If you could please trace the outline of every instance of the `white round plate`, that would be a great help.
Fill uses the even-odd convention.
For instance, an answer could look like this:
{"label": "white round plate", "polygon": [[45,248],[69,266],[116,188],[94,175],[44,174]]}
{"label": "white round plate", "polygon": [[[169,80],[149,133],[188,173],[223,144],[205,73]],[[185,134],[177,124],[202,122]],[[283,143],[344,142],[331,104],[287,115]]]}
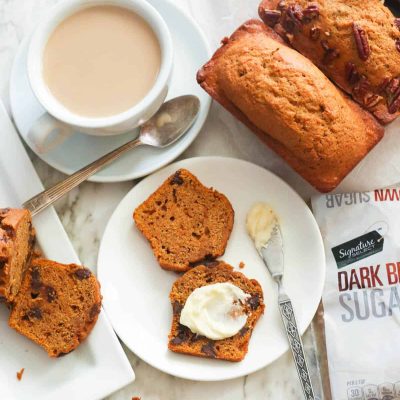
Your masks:
{"label": "white round plate", "polygon": [[[284,240],[285,267],[284,284],[293,302],[301,334],[305,331],[315,313],[321,297],[325,274],[325,261],[323,244],[318,227],[312,214],[302,199],[283,181],[265,169],[241,160],[219,157],[199,157],[185,160],[175,163],[146,178],[133,188],[120,203],[110,219],[101,243],[98,262],[98,275],[102,288],[104,307],[117,334],[128,347],[141,358],[152,366],[177,377],[200,381],[213,381],[230,379],[246,375],[266,366],[288,350],[288,344],[277,305],[277,289],[246,232],[245,221],[248,210],[255,202],[262,201],[269,203],[279,216]],[[241,362],[237,363],[201,358],[170,352],[167,347],[172,311],[168,296],[172,285],[179,275],[160,268],[147,241],[135,226],[132,217],[133,210],[161,185],[164,180],[179,168],[186,168],[197,176],[204,185],[213,187],[227,196],[235,211],[234,227],[223,259],[248,277],[258,279],[263,289],[266,308],[253,333],[246,358]],[[242,260],[245,264],[244,270],[237,267]]]}
{"label": "white round plate", "polygon": [[[201,104],[200,112],[196,121],[186,135],[173,145],[165,149],[156,149],[148,147],[141,147],[124,156],[89,179],[95,182],[117,182],[135,179],[149,174],[166,165],[179,156],[194,140],[205,122],[212,99],[199,86],[196,81],[196,71],[210,58],[210,50],[204,35],[193,20],[169,0],[148,0],[158,11],[166,22],[170,30],[174,47],[174,61],[173,72],[167,99],[186,94],[193,94],[199,97]],[[110,151],[137,136],[137,130],[117,136],[100,137],[82,134],[77,132],[53,150],[43,154],[37,154],[41,159],[56,169],[66,174],[71,174]],[[26,137],[31,127],[40,116],[45,112],[32,91],[28,80],[26,64],[27,52],[30,38],[28,36],[21,45],[15,59],[11,75],[10,86],[10,101],[14,120],[21,135],[29,146]]]}

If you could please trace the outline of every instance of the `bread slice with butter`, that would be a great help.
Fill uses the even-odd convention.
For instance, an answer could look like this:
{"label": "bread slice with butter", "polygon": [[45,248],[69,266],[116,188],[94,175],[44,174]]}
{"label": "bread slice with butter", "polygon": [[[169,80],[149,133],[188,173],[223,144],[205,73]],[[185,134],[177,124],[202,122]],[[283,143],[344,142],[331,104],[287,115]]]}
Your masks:
{"label": "bread slice with butter", "polygon": [[[234,271],[233,267],[221,261],[214,261],[198,266],[183,274],[173,285],[169,296],[173,312],[171,330],[169,336],[168,348],[174,352],[197,356],[237,362],[243,360],[247,353],[250,339],[253,331],[258,320],[264,311],[264,304],[262,288],[256,280],[247,278],[243,273]],[[245,306],[248,314],[247,321],[236,335],[220,340],[212,340],[200,335],[195,334],[188,328],[180,323],[181,312],[190,294],[196,289],[204,286],[225,282],[229,282],[244,291],[248,296]]]}

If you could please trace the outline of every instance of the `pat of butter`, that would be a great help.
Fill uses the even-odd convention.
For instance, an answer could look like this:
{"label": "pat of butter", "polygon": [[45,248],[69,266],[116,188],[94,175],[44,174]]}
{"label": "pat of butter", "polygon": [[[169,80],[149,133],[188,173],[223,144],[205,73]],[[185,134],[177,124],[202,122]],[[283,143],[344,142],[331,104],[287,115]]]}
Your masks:
{"label": "pat of butter", "polygon": [[245,293],[243,290],[229,282],[224,282],[204,286],[196,289],[189,295],[181,312],[180,323],[188,327],[192,332],[206,337],[213,340],[219,340],[234,336],[243,328],[247,321],[247,317],[243,305],[250,295]]}
{"label": "pat of butter", "polygon": [[259,251],[266,246],[271,236],[274,227],[278,224],[278,220],[277,216],[273,210],[270,206],[264,203],[256,203],[250,210],[248,213],[246,223],[247,230],[250,236],[253,240],[257,249]]}

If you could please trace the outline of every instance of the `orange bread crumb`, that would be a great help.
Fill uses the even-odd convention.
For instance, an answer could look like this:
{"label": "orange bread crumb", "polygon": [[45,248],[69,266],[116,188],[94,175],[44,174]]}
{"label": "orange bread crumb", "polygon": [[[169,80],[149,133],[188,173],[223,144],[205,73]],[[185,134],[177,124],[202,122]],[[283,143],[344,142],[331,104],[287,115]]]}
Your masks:
{"label": "orange bread crumb", "polygon": [[19,372],[18,371],[16,375],[19,382],[20,381],[21,381],[23,374],[25,370],[25,368],[22,368]]}

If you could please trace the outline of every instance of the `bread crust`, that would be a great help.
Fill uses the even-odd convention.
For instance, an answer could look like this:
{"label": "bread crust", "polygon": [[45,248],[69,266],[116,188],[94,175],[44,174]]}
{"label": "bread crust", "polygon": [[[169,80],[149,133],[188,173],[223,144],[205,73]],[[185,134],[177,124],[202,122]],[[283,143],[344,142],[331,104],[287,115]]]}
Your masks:
{"label": "bread crust", "polygon": [[[286,45],[278,34],[258,20],[249,20],[237,29],[230,38],[224,38],[222,45],[213,56],[198,72],[197,81],[211,96],[254,132],[259,138],[286,161],[306,180],[323,193],[334,189],[355,166],[379,141],[383,135],[383,129],[373,117],[344,95],[307,59]],[[295,83],[300,90],[306,89],[312,94],[314,89],[318,95],[311,100],[317,104],[310,104],[310,99],[302,97],[301,106],[312,108],[320,102],[326,111],[305,112],[305,120],[309,133],[301,131],[292,123],[297,115],[289,115],[285,108],[295,93],[289,93],[279,87],[283,79]],[[267,62],[282,79],[276,86],[284,107],[273,103],[278,96],[262,90],[267,74],[252,70],[253,66],[260,62],[261,58]],[[246,61],[241,64],[250,70],[249,76],[254,80],[241,83],[240,76],[235,79],[234,68],[228,63],[235,63],[236,69],[242,56]],[[276,46],[281,69],[275,59],[269,64],[270,46]],[[322,132],[320,123],[325,117],[331,121],[327,124],[327,132]],[[297,146],[293,143],[298,135],[303,135],[303,141]],[[312,148],[321,137],[319,148],[316,155]],[[265,125],[265,121],[270,122],[268,129],[261,129],[260,125]],[[335,131],[328,125],[335,125]],[[291,74],[296,75],[295,79],[291,79]],[[288,131],[291,135],[288,141]]]}
{"label": "bread crust", "polygon": [[[262,289],[259,283],[254,279],[248,279],[245,275],[240,272],[234,271],[233,267],[221,261],[215,261],[206,265],[200,265],[187,272],[174,283],[169,296],[172,308],[173,314],[168,346],[171,351],[201,357],[212,358],[236,362],[243,360],[247,353],[250,339],[253,331],[257,322],[263,313],[265,308]],[[229,282],[237,286],[250,296],[252,306],[246,324],[241,331],[232,337],[221,340],[211,340],[203,336],[198,336],[191,333],[190,329],[180,324],[180,313],[188,297],[196,288],[220,282]]]}
{"label": "bread crust", "polygon": [[[400,53],[396,46],[396,41],[400,39],[400,30],[394,25],[395,18],[389,9],[379,0],[334,0],[330,1],[320,0],[313,0],[312,4],[318,5],[319,15],[308,23],[299,24],[296,30],[288,33],[281,21],[274,25],[274,29],[281,34],[284,39],[321,69],[327,76],[365,108],[374,114],[381,123],[386,124],[392,121],[400,115],[399,111],[392,113],[388,112],[388,94],[381,90],[385,79],[396,79],[400,77]],[[353,22],[365,31],[369,43],[370,55],[366,60],[362,60],[359,55],[353,31]],[[347,63],[352,63],[360,76],[364,76],[367,80],[362,84],[367,90],[357,90],[361,81],[355,82],[350,82],[346,70]],[[259,7],[259,15],[263,20],[265,14],[264,10],[276,10],[280,0],[263,0]],[[338,55],[327,62],[322,41],[331,49],[336,50]],[[306,0],[289,1],[286,1],[286,7],[296,4],[304,9],[311,3]],[[310,29],[319,29],[319,34],[317,38],[311,39]],[[372,96],[379,96],[381,100],[377,98]]]}

